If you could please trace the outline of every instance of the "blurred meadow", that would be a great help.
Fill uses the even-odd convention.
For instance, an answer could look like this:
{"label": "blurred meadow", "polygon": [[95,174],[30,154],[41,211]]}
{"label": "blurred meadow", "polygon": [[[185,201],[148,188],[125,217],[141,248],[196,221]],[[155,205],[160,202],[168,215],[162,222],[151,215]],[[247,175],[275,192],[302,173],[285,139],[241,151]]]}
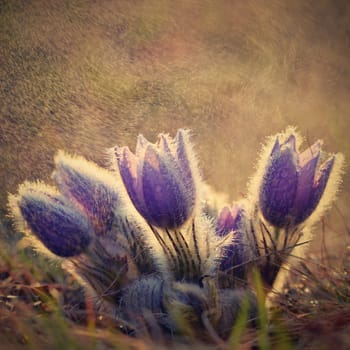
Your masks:
{"label": "blurred meadow", "polygon": [[[15,235],[7,211],[7,194],[16,192],[18,185],[24,181],[41,179],[50,183],[54,155],[59,149],[85,156],[103,166],[107,165],[106,149],[116,145],[128,145],[133,151],[137,134],[143,133],[152,142],[161,131],[174,135],[178,128],[191,128],[204,179],[217,190],[227,193],[231,202],[245,195],[247,180],[252,176],[260,148],[266,137],[293,125],[306,137],[304,147],[320,139],[324,139],[324,150],[331,152],[343,152],[348,165],[350,156],[350,4],[347,0],[248,1],[228,0],[114,0],[45,0],[0,0],[0,231],[7,247]],[[342,254],[349,241],[350,214],[349,210],[350,172],[347,165],[339,198],[316,233],[312,251],[319,253],[323,240],[332,254]],[[6,261],[20,274],[20,266],[29,258],[11,255],[12,262]],[[69,277],[56,273],[55,282],[64,285]],[[66,337],[70,330],[65,325],[56,337]],[[127,347],[150,348],[133,340]],[[118,337],[115,344],[123,348],[128,340]],[[29,277],[34,279],[37,267],[33,266]],[[51,312],[50,321],[55,323],[55,312]],[[66,348],[77,349],[73,343]]]}

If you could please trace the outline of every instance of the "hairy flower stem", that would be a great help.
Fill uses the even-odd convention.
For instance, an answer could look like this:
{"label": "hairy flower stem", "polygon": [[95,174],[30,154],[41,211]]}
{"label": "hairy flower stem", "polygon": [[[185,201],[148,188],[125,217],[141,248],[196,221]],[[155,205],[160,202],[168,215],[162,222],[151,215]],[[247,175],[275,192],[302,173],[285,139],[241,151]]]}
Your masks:
{"label": "hairy flower stem", "polygon": [[176,229],[162,229],[151,226],[150,227],[153,233],[161,247],[165,256],[171,272],[175,281],[182,281],[199,283],[204,273],[203,263],[200,250],[199,250],[197,233],[195,225],[193,220],[192,224],[184,228],[184,230]]}
{"label": "hairy flower stem", "polygon": [[126,257],[117,256],[115,257],[110,256],[101,244],[97,240],[94,246],[85,253],[77,257],[70,259],[70,261],[74,268],[74,272],[83,278],[92,288],[99,299],[103,299],[113,303],[117,303],[121,295],[121,288],[125,283],[129,283],[127,275],[128,267]]}
{"label": "hairy flower stem", "polygon": [[288,260],[294,248],[302,244],[301,239],[303,235],[302,226],[278,228],[269,224],[259,215],[259,211],[256,209],[251,217],[250,222],[247,227],[249,228],[248,232],[250,249],[252,256],[251,265],[257,267],[261,274],[263,281],[268,286],[271,288],[281,268]]}

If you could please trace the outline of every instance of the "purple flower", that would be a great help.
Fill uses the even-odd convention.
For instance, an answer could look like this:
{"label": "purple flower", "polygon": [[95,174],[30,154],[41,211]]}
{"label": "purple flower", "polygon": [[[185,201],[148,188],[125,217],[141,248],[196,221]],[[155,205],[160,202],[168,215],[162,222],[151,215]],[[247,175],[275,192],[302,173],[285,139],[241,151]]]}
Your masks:
{"label": "purple flower", "polygon": [[[233,208],[224,207],[220,213],[218,219],[216,227],[216,231],[217,235],[223,237],[233,231],[233,238],[230,243],[230,244],[224,247],[222,255],[223,256],[220,261],[219,270],[224,271],[230,269],[234,274],[238,275],[242,272],[244,256],[244,251],[242,225],[243,216],[244,214],[242,206],[235,202],[232,207]],[[235,272],[235,266],[237,267]]]}
{"label": "purple flower", "polygon": [[303,222],[310,216],[317,206],[322,196],[334,164],[334,155],[321,165],[316,175],[316,171],[320,156],[321,142],[319,141],[301,153],[297,152],[296,147],[296,137],[292,134],[281,145],[278,136],[275,142],[268,162],[260,189],[259,198],[260,207],[263,215],[268,222],[277,227],[285,227],[289,225],[297,225]]}
{"label": "purple flower", "polygon": [[160,134],[158,144],[149,143],[141,134],[138,138],[135,155],[130,151],[128,147],[115,147],[114,152],[116,156],[120,174],[130,198],[136,208],[143,217],[152,225],[165,228],[171,228],[180,227],[190,218],[195,206],[196,193],[192,169],[194,166],[191,162],[191,146],[188,139],[188,132],[180,129],[173,140],[168,135]]}
{"label": "purple flower", "polygon": [[114,217],[114,210],[118,202],[118,195],[115,188],[115,181],[114,176],[104,169],[99,167],[95,164],[81,157],[72,157],[61,152],[55,157],[56,169],[53,176],[61,193],[85,213],[91,222],[96,234],[101,235],[111,229]]}
{"label": "purple flower", "polygon": [[42,189],[38,186],[34,184],[33,186],[27,186],[21,189],[17,202],[21,215],[28,225],[33,234],[53,253],[62,257],[72,257],[80,254],[86,249],[89,244],[91,239],[89,225],[85,216],[67,202],[65,198],[57,194],[54,190],[50,190],[47,186]]}
{"label": "purple flower", "polygon": [[232,207],[233,208],[224,207],[221,211],[218,218],[216,226],[216,231],[219,236],[224,236],[228,234],[229,232],[238,230],[240,223],[241,223],[243,211],[241,206],[237,203],[234,203]]}

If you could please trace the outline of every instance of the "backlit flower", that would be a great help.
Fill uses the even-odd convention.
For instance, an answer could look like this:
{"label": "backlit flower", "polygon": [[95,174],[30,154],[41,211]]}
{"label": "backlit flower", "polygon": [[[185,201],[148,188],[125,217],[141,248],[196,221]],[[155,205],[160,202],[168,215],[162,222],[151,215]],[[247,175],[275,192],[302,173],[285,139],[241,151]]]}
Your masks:
{"label": "backlit flower", "polygon": [[191,216],[195,206],[196,192],[193,173],[192,169],[194,165],[191,162],[191,146],[188,139],[188,132],[183,130],[179,130],[175,138],[171,139],[168,135],[160,134],[158,144],[149,143],[141,134],[138,138],[135,155],[130,151],[128,147],[115,147],[114,152],[116,156],[120,174],[130,198],[136,208],[149,224],[160,227],[169,228],[181,227]]}
{"label": "backlit flower", "polygon": [[53,175],[55,181],[61,193],[84,212],[90,220],[95,231],[99,235],[106,233],[111,227],[113,222],[115,209],[118,202],[118,194],[116,189],[114,176],[108,171],[87,160],[82,157],[75,157],[59,152],[55,158],[56,169]]}
{"label": "backlit flower", "polygon": [[303,222],[310,216],[317,206],[323,194],[334,164],[335,157],[333,156],[326,160],[316,173],[320,155],[321,142],[318,141],[300,154],[296,149],[296,138],[292,133],[282,144],[277,137],[268,161],[260,189],[259,198],[260,207],[263,215],[268,222],[277,227],[285,227],[289,225],[297,225]]}
{"label": "backlit flower", "polygon": [[69,204],[64,197],[56,193],[55,189],[43,185],[35,184],[27,184],[20,189],[18,197],[16,198],[18,207],[23,218],[33,234],[53,253],[62,257],[71,257],[81,254],[88,246],[91,240],[89,224],[85,216],[80,212]]}
{"label": "backlit flower", "polygon": [[220,261],[219,268],[221,271],[230,270],[231,274],[232,272],[237,276],[242,274],[242,270],[244,261],[244,250],[242,226],[243,214],[244,216],[243,208],[240,204],[234,203],[232,207],[224,207],[221,211],[218,218],[216,227],[216,231],[217,235],[223,237],[230,233],[234,234],[230,244],[226,245],[223,250],[222,257]]}
{"label": "backlit flower", "polygon": [[219,214],[216,226],[216,231],[219,236],[224,236],[229,233],[229,232],[238,230],[240,224],[242,219],[243,211],[242,207],[237,203],[234,203],[232,207],[233,208],[225,207],[223,208]]}

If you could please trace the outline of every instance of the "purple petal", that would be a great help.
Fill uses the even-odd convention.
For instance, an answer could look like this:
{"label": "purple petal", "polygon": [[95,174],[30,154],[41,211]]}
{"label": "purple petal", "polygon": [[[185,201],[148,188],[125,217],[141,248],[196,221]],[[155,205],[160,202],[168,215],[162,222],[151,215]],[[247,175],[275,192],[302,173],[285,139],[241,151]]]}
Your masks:
{"label": "purple petal", "polygon": [[216,227],[216,231],[219,236],[223,236],[225,235],[231,231],[230,226],[234,223],[234,219],[232,216],[231,211],[228,207],[224,207],[221,211],[218,218]]}
{"label": "purple petal", "polygon": [[91,238],[89,234],[89,226],[85,217],[75,209],[71,207],[60,197],[55,197],[41,193],[32,192],[28,191],[22,195],[18,203],[21,213],[31,230],[48,249],[55,254],[62,257],[70,257],[78,255],[82,253],[90,243]]}
{"label": "purple petal", "polygon": [[279,138],[277,136],[274,144],[274,145],[270,154],[271,157],[276,156],[274,155],[279,154],[281,147],[279,142]]}
{"label": "purple petal", "polygon": [[144,199],[147,210],[147,214],[144,215],[147,221],[157,226],[171,228],[181,226],[187,219],[192,209],[188,204],[188,197],[184,187],[177,178],[177,174],[172,173],[170,169],[161,158],[153,145],[149,145],[146,150],[142,173],[143,189]]}
{"label": "purple petal", "polygon": [[238,230],[241,222],[242,216],[242,209],[238,204],[234,204],[232,208],[224,207],[220,213],[218,218],[216,227],[216,231],[219,236],[224,236],[228,234],[229,232]]}
{"label": "purple petal", "polygon": [[57,161],[56,170],[54,174],[54,178],[62,194],[69,199],[87,214],[88,218],[90,219],[97,234],[102,234],[110,229],[114,218],[114,209],[118,201],[118,195],[114,189],[104,182],[104,169],[100,169],[96,167],[95,172],[93,177],[84,167],[89,167],[87,160],[85,165],[81,160],[75,160],[74,158],[61,156]]}
{"label": "purple petal", "polygon": [[283,147],[280,152],[274,155],[267,166],[267,170],[263,180],[259,196],[259,201],[262,212],[266,220],[278,227],[282,227],[288,224],[290,220],[289,215],[290,210],[293,206],[297,188],[298,178],[296,163],[296,154],[292,147]]}
{"label": "purple petal", "polygon": [[191,177],[192,177],[192,174],[190,166],[190,162],[188,156],[188,151],[186,143],[184,136],[184,130],[179,129],[176,136],[176,147],[177,145],[176,154],[177,158],[182,172],[184,176]]}
{"label": "purple petal", "polygon": [[288,138],[282,145],[282,146],[291,148],[295,153],[296,151],[296,139],[295,135],[291,134]]}
{"label": "purple petal", "polygon": [[150,143],[141,133],[137,138],[136,151],[135,150],[136,157],[138,157],[143,156],[144,152],[145,151],[147,147]]}
{"label": "purple petal", "polygon": [[329,177],[334,165],[335,158],[336,157],[332,156],[321,166],[316,177],[316,178],[312,191],[311,197],[309,202],[308,211],[308,215],[310,215],[314,211],[318,204],[323,194],[328,181]]}
{"label": "purple petal", "polygon": [[186,139],[184,135],[186,131],[179,129],[176,136],[176,144],[177,148],[176,150],[176,154],[181,171],[182,176],[182,180],[186,187],[189,197],[191,201],[191,206],[194,206],[196,193],[195,188],[193,176],[188,151],[189,153],[189,145],[186,144]]}
{"label": "purple petal", "polygon": [[159,153],[166,159],[171,163],[175,164],[178,162],[177,161],[171,148],[170,143],[169,137],[166,135],[162,134],[158,137],[160,137],[159,144]]}
{"label": "purple petal", "polygon": [[115,147],[115,152],[117,159],[119,170],[126,189],[131,200],[138,211],[143,215],[146,211],[144,202],[143,197],[143,193],[141,180],[139,174],[140,167],[139,163],[139,159],[130,151],[128,147],[120,147],[122,148]]}
{"label": "purple petal", "polygon": [[298,185],[295,199],[293,208],[291,211],[292,217],[293,215],[294,224],[299,224],[305,220],[311,213],[309,210],[310,204],[310,200],[313,188],[315,173],[319,158],[319,151],[315,153],[311,156],[311,151],[309,148],[305,154],[306,150],[302,155],[303,157],[301,161],[302,166],[299,173],[298,180]]}
{"label": "purple petal", "polygon": [[317,141],[317,142],[300,154],[299,155],[299,164],[300,168],[302,168],[310,161],[315,158],[318,158],[320,154],[321,145],[321,141]]}

